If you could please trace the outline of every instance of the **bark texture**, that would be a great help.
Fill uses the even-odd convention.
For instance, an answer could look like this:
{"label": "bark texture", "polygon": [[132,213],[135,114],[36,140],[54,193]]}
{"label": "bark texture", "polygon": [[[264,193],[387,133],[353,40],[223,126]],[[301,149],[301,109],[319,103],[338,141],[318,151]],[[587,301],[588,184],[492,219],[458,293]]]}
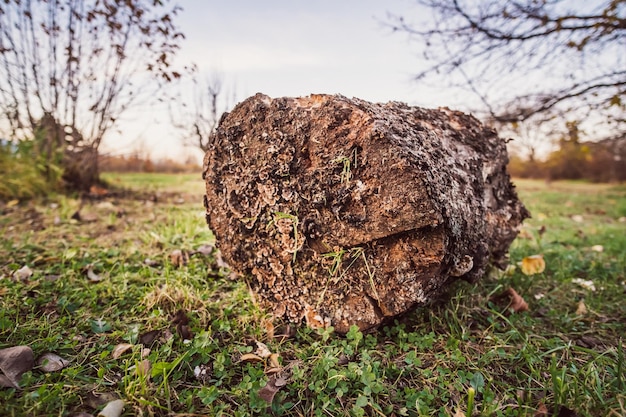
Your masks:
{"label": "bark texture", "polygon": [[260,93],[244,101],[222,118],[204,160],[203,176],[206,181],[205,204],[208,224],[216,236],[223,257],[235,271],[248,278],[261,306],[296,323],[304,319],[312,327],[333,325],[338,332],[347,332],[354,323],[363,331],[432,299],[442,288],[457,279],[476,280],[482,276],[490,262],[501,267],[507,264],[507,250],[528,212],[517,197],[505,168],[508,161],[504,140],[471,116],[444,108],[436,110],[423,109],[396,102],[380,104],[333,95],[272,99]]}

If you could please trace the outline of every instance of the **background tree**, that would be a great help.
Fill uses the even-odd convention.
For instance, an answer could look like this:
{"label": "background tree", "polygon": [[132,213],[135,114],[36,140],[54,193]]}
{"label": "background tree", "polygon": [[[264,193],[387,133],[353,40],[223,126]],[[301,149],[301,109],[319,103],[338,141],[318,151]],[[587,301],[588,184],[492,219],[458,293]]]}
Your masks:
{"label": "background tree", "polygon": [[212,73],[202,80],[198,73],[198,69],[194,67],[193,72],[191,88],[188,94],[182,94],[170,107],[170,115],[173,125],[179,133],[183,145],[198,149],[205,153],[210,147],[210,136],[218,126],[221,115],[228,111],[235,101],[235,94],[224,88],[224,77],[218,73]]}
{"label": "background tree", "polygon": [[417,80],[435,79],[445,84],[469,89],[482,103],[474,109],[496,124],[529,122],[540,125],[557,120],[567,133],[566,121],[575,121],[590,134],[612,136],[625,130],[625,104],[623,97],[626,87],[626,0],[589,1],[535,0],[504,1],[500,0],[418,0],[419,5],[430,10],[433,14],[419,21],[411,21],[401,16],[391,16],[390,23],[394,30],[405,33],[415,40],[428,65],[415,76]]}
{"label": "background tree", "polygon": [[87,188],[98,179],[97,151],[103,140],[127,110],[158,91],[161,85],[179,77],[179,73],[171,68],[171,61],[183,37],[173,22],[179,8],[175,6],[170,7],[168,0],[7,0],[0,4],[0,130],[14,140],[31,140],[39,137],[37,151],[53,153],[60,148],[63,154],[64,179],[75,188]]}

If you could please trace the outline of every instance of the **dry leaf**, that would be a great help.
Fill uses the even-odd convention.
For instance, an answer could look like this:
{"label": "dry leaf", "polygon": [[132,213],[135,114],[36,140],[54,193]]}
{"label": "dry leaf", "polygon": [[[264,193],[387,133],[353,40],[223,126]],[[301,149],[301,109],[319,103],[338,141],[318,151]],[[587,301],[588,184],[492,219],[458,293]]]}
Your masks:
{"label": "dry leaf", "polygon": [[278,359],[279,359],[279,355],[276,353],[272,353],[269,358],[270,362],[270,367],[273,368],[280,368],[281,366]]}
{"label": "dry leaf", "polygon": [[548,417],[549,413],[547,408],[545,404],[542,401],[539,406],[537,410],[534,415],[534,417]]}
{"label": "dry leaf", "polygon": [[81,214],[80,210],[77,210],[70,218],[79,222],[88,223],[93,223],[98,221],[98,216],[94,214],[90,213],[85,214]]}
{"label": "dry leaf", "polygon": [[457,408],[453,416],[454,417],[466,417],[466,414],[459,408]]}
{"label": "dry leaf", "polygon": [[190,329],[188,325],[189,319],[186,314],[183,310],[178,310],[171,322],[176,325],[177,332],[184,341],[193,339],[193,334]]}
{"label": "dry leaf", "polygon": [[144,263],[146,266],[153,267],[159,266],[160,264],[159,262],[151,259],[150,258],[146,258],[144,261]]}
{"label": "dry leaf", "polygon": [[244,354],[240,357],[240,361],[243,362],[249,361],[254,362],[261,362],[265,361],[259,356],[255,354],[249,353],[245,354]]}
{"label": "dry leaf", "polygon": [[279,390],[282,386],[286,385],[286,381],[284,378],[273,375],[269,379],[266,385],[260,389],[258,394],[260,398],[267,402],[268,404],[272,403],[275,395]]}
{"label": "dry leaf", "polygon": [[583,335],[578,339],[576,341],[576,345],[590,349],[596,348],[594,347],[598,346],[602,346],[603,342],[599,339],[591,335]]}
{"label": "dry leaf", "polygon": [[13,277],[21,281],[25,281],[29,279],[33,274],[33,271],[26,265],[21,268],[13,272]]}
{"label": "dry leaf", "polygon": [[90,282],[99,282],[103,280],[102,276],[95,273],[93,269],[94,268],[92,264],[87,265],[87,276]]}
{"label": "dry leaf", "polygon": [[162,340],[166,342],[174,338],[174,336],[170,329],[165,329],[162,334]]}
{"label": "dry leaf", "polygon": [[138,340],[139,344],[141,344],[145,346],[149,346],[152,345],[156,338],[159,336],[160,332],[159,330],[153,330],[145,333],[139,336]]}
{"label": "dry leaf", "polygon": [[120,399],[109,402],[98,415],[98,417],[118,417],[122,414],[124,407],[124,401]]}
{"label": "dry leaf", "polygon": [[506,291],[510,298],[510,309],[515,312],[520,312],[528,310],[528,305],[525,301],[513,288],[510,288]]}
{"label": "dry leaf", "polygon": [[150,360],[146,359],[143,360],[137,364],[136,371],[135,371],[138,376],[150,378],[151,364]]}
{"label": "dry leaf", "polygon": [[122,343],[115,346],[111,353],[111,355],[113,359],[117,359],[124,353],[134,345],[127,343]]}
{"label": "dry leaf", "polygon": [[576,315],[581,316],[587,314],[587,309],[585,304],[583,300],[580,300],[577,307],[576,311]]}
{"label": "dry leaf", "polygon": [[85,404],[92,408],[97,408],[111,401],[117,400],[119,398],[115,393],[111,392],[97,392],[91,391],[87,393],[84,399]]}
{"label": "dry leaf", "polygon": [[185,325],[189,323],[189,319],[185,311],[181,309],[177,311],[172,319],[172,324],[176,325],[180,324]]}
{"label": "dry leaf", "polygon": [[99,197],[104,196],[108,194],[108,190],[105,189],[96,185],[92,185],[89,190],[89,194],[93,196]]}
{"label": "dry leaf", "polygon": [[10,201],[6,204],[7,209],[15,206],[19,204],[19,200],[15,199]]}
{"label": "dry leaf", "polygon": [[287,380],[285,377],[281,376],[280,376],[275,379],[274,384],[279,388],[286,385],[288,381]]}
{"label": "dry leaf", "polygon": [[579,278],[576,278],[572,279],[572,282],[588,290],[595,292],[596,290],[595,284],[590,280],[586,280]]}
{"label": "dry leaf", "polygon": [[266,368],[265,373],[266,375],[275,374],[281,372],[283,369],[279,361],[279,355],[276,353],[272,353],[269,357],[269,363]]}
{"label": "dry leaf", "polygon": [[542,221],[547,219],[547,216],[543,213],[538,213],[536,217],[536,218],[538,221]]}
{"label": "dry leaf", "polygon": [[60,370],[66,367],[70,362],[53,353],[44,353],[38,358],[36,363],[43,372],[55,372]]}
{"label": "dry leaf", "polygon": [[0,349],[0,387],[11,387],[19,389],[19,381],[23,373],[30,371],[34,365],[34,357],[32,349],[27,346],[17,346],[9,348]]}
{"label": "dry leaf", "polygon": [[204,245],[199,246],[194,253],[202,254],[203,255],[207,256],[213,253],[213,250],[216,248],[212,245],[208,244],[204,244]]}
{"label": "dry leaf", "polygon": [[595,245],[591,247],[591,250],[597,252],[603,252],[604,249],[602,245]]}
{"label": "dry leaf", "polygon": [[170,260],[173,265],[177,267],[181,267],[185,265],[186,265],[189,260],[189,255],[185,252],[179,249],[176,249],[170,253]]}
{"label": "dry leaf", "polygon": [[267,339],[273,339],[274,337],[274,327],[273,320],[271,319],[264,318],[261,322],[261,326],[265,329],[267,337]]}
{"label": "dry leaf", "polygon": [[188,325],[184,325],[181,324],[177,325],[177,332],[184,342],[187,341],[191,341],[193,338],[193,333]]}
{"label": "dry leaf", "polygon": [[574,222],[581,223],[585,220],[584,219],[582,215],[572,215],[571,218]]}
{"label": "dry leaf", "polygon": [[92,391],[87,393],[84,399],[85,404],[94,409],[99,407],[109,402],[119,399],[119,398],[115,393],[109,392],[99,393]]}
{"label": "dry leaf", "polygon": [[526,275],[533,275],[541,273],[545,270],[545,262],[542,254],[537,254],[539,255],[534,255],[523,258],[520,266],[522,272]]}

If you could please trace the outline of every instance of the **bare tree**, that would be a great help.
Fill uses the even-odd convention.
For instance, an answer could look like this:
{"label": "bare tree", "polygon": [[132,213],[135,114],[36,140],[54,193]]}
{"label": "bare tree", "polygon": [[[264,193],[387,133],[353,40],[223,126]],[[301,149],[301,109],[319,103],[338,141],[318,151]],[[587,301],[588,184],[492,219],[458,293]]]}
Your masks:
{"label": "bare tree", "polygon": [[230,94],[224,87],[223,75],[216,73],[211,74],[201,81],[196,69],[194,69],[190,94],[185,95],[173,104],[178,106],[170,106],[170,113],[172,124],[179,133],[182,143],[186,146],[193,147],[205,152],[210,148],[210,137],[217,127],[223,114],[227,112],[235,100],[234,93]]}
{"label": "bare tree", "polygon": [[433,76],[444,84],[467,88],[479,98],[488,118],[497,123],[542,122],[553,120],[563,115],[591,123],[602,124],[606,130],[624,129],[626,104],[623,100],[626,84],[626,0],[609,0],[588,2],[555,0],[480,1],[476,0],[418,0],[417,4],[430,10],[433,15],[419,21],[409,21],[406,17],[391,15],[388,22],[394,30],[407,34],[415,40],[428,65],[415,76],[419,81]]}
{"label": "bare tree", "polygon": [[66,180],[80,188],[88,187],[98,178],[97,151],[102,141],[128,109],[158,91],[161,85],[179,77],[180,73],[171,68],[171,61],[179,47],[180,40],[184,37],[174,24],[174,18],[179,10],[178,6],[169,6],[169,0],[5,0],[0,6],[0,125],[13,140],[26,140],[43,131],[48,146],[62,147],[65,155]]}

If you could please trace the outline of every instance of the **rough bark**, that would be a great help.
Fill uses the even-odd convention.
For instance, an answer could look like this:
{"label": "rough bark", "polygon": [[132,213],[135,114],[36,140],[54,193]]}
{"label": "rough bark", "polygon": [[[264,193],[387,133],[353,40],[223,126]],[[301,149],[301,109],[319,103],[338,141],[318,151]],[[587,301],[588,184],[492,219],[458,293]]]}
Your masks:
{"label": "rough bark", "polygon": [[364,331],[432,299],[440,290],[458,278],[473,281],[481,277],[490,262],[501,267],[507,264],[507,250],[528,212],[519,201],[505,169],[508,159],[503,140],[471,116],[447,109],[429,110],[394,102],[379,104],[332,95],[272,99],[260,93],[246,100],[222,118],[204,160],[207,220],[216,237],[224,258],[235,271],[248,278],[261,306],[296,323],[304,319],[310,327],[331,326],[344,333],[354,324]]}

